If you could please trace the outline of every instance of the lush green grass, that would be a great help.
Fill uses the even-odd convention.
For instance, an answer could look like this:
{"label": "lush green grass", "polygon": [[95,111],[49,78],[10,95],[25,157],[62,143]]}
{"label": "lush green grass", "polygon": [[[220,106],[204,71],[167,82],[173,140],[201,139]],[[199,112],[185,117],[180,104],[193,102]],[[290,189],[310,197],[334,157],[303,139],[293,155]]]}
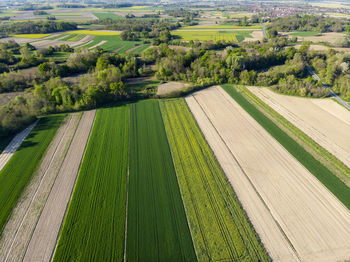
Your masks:
{"label": "lush green grass", "polygon": [[155,95],[157,91],[157,87],[159,86],[160,82],[161,81],[155,80],[149,80],[151,81],[140,82],[142,83],[129,84],[128,83],[127,88],[130,92],[135,93],[139,96],[142,96],[147,97],[151,95]]}
{"label": "lush green grass", "polygon": [[115,19],[120,19],[123,17],[110,12],[104,13],[94,13],[96,12],[92,13],[99,19],[108,19],[106,18]]}
{"label": "lush green grass", "polygon": [[350,209],[350,188],[346,186],[343,182],[326,167],[316,159],[300,145],[281,129],[271,120],[250,103],[246,99],[243,95],[238,92],[232,85],[224,85],[223,87],[226,92],[239,104],[267,131],[283,146],[321,182],[348,208]]}
{"label": "lush green grass", "polygon": [[32,177],[45,151],[55,134],[65,115],[53,115],[51,116],[43,117],[24,141],[20,147],[0,173],[0,220],[0,235],[12,211],[26,186]]}
{"label": "lush green grass", "polygon": [[133,54],[140,54],[150,46],[150,44],[145,44],[141,45],[134,49],[129,53]]}
{"label": "lush green grass", "polygon": [[240,26],[235,23],[225,23],[223,24],[211,26],[192,26],[182,27],[182,29],[192,29],[196,30],[201,29],[261,29],[262,27],[262,25],[241,26]]}
{"label": "lush green grass", "polygon": [[128,154],[128,115],[129,111],[127,105],[118,107],[98,110],[95,121],[70,204],[67,213],[59,239],[57,248],[54,257],[54,261],[123,261],[125,219],[127,176]]}
{"label": "lush green grass", "polygon": [[120,36],[115,36],[117,35],[111,36],[104,36],[99,35],[95,36],[92,42],[87,45],[86,45],[81,48],[89,48],[94,46],[102,41],[108,41],[98,47],[102,48],[106,51],[114,51],[118,49],[118,53],[122,53],[134,47],[136,43],[140,43],[141,42],[133,41],[124,41],[120,39]]}
{"label": "lush green grass", "polygon": [[289,35],[302,37],[315,36],[320,35],[320,33],[319,32],[309,31],[302,31],[298,32],[294,32],[289,34]]}
{"label": "lush green grass", "polygon": [[215,41],[220,40],[226,40],[238,42],[238,40],[235,33],[231,31],[218,31],[212,30],[214,31],[201,30],[185,31],[177,30],[171,32],[172,35],[177,36],[186,41],[195,40],[203,40],[201,41],[207,40],[211,40]]}
{"label": "lush green grass", "polygon": [[128,261],[196,261],[196,258],[177,181],[170,150],[167,139],[158,102],[155,100],[146,100],[131,105],[130,150],[129,182],[128,201],[127,244],[126,249]]}
{"label": "lush green grass", "polygon": [[241,205],[227,179],[183,99],[167,100],[160,103],[163,117],[182,195],[197,255],[199,261],[241,261],[243,257],[245,261],[270,261],[270,260]]}

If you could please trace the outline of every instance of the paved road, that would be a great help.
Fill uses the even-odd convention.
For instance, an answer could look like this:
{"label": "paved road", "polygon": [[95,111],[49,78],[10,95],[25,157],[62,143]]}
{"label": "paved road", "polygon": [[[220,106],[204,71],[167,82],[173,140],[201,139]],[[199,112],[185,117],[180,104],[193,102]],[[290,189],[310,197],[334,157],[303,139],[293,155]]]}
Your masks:
{"label": "paved road", "polygon": [[266,27],[265,26],[264,21],[262,21],[263,27],[263,34],[265,39],[268,39],[266,31]]}
{"label": "paved road", "polygon": [[[343,100],[338,96],[331,90],[330,89],[330,93],[332,97],[336,99],[339,103],[343,104],[344,106],[350,110],[350,105],[346,102]],[[320,79],[313,71],[308,65],[307,68],[307,69],[309,72],[313,77],[315,79],[319,81],[321,81]],[[322,86],[325,88],[330,88],[327,85],[322,82]]]}

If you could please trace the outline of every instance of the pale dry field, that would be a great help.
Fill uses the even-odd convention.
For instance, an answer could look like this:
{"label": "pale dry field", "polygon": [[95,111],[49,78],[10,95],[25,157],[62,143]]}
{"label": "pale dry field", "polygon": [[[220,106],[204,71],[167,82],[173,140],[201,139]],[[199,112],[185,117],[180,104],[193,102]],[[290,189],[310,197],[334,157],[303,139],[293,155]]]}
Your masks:
{"label": "pale dry field", "polygon": [[158,86],[157,93],[158,96],[161,96],[169,94],[173,92],[180,91],[184,89],[189,86],[189,84],[178,82],[166,82],[168,83],[161,84]]}
{"label": "pale dry field", "polygon": [[336,198],[310,173],[271,136],[220,87],[212,87],[198,92],[186,98],[188,104],[208,142],[222,167],[268,252],[274,261],[336,261],[350,259],[350,211]]}
{"label": "pale dry field", "polygon": [[260,31],[253,31],[251,34],[252,38],[246,38],[245,37],[244,42],[255,41],[262,41],[263,39],[263,34],[262,30],[258,30]]}
{"label": "pale dry field", "polygon": [[[344,37],[344,34],[335,32],[330,32],[328,33],[323,33],[319,36],[304,36],[306,37],[297,36],[298,40],[301,41],[310,41],[315,43],[320,42],[333,42],[335,38]],[[288,34],[291,32],[279,32],[282,34]],[[295,36],[291,35],[288,35],[289,38],[293,38]]]}
{"label": "pale dry field", "polygon": [[66,117],[49,146],[38,169],[17,204],[4,230],[0,243],[0,261],[4,262],[17,261],[21,261],[23,257],[41,213],[54,182],[61,166],[70,143],[73,137],[80,119],[80,114],[76,113],[68,117]]}
{"label": "pale dry field", "polygon": [[38,121],[35,122],[22,131],[16,135],[5,149],[1,152],[0,153],[0,172],[20,146],[24,140],[29,134],[35,126],[36,125]]}
{"label": "pale dry field", "polygon": [[323,147],[349,167],[350,167],[350,112],[345,108],[330,99],[314,99],[289,96],[278,94],[266,88],[254,87],[248,87],[248,89],[264,102],[313,139],[317,143]]}
{"label": "pale dry field", "polygon": [[23,92],[11,92],[7,93],[4,93],[0,94],[0,106],[5,105],[12,99],[19,95],[23,95],[25,93]]}
{"label": "pale dry field", "polygon": [[23,261],[42,262],[46,262],[50,260],[55,248],[59,233],[65,214],[75,183],[86,146],[94,120],[96,111],[92,110],[84,113],[80,121],[64,160],[47,199],[35,228],[24,256]]}

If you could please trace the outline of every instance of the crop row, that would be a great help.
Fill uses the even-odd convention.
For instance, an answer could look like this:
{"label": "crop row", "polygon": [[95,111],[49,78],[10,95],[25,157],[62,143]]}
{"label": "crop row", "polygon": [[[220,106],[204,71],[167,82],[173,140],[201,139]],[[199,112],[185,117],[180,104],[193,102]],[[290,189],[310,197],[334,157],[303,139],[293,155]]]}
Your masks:
{"label": "crop row", "polygon": [[184,203],[197,255],[199,261],[269,261],[269,258],[232,189],[215,157],[202,134],[185,102],[181,100],[169,100],[161,103],[161,107],[166,130],[174,161]]}
{"label": "crop row", "polygon": [[126,198],[128,151],[128,106],[118,107],[98,110],[89,142],[85,153],[80,171],[55,252],[54,261],[122,261],[124,246],[125,211],[126,207],[125,202]]}
{"label": "crop row", "polygon": [[44,153],[55,134],[65,115],[52,115],[54,116],[43,117],[24,141],[21,146],[6,165],[0,172],[0,220],[0,235],[12,211],[26,186],[35,173],[36,170]]}
{"label": "crop row", "polygon": [[350,209],[350,188],[348,187],[324,165],[316,159],[307,151],[279,127],[270,119],[266,116],[253,105],[231,85],[223,85],[224,90],[244,109],[268,132],[307,169],[337,197],[346,207]]}

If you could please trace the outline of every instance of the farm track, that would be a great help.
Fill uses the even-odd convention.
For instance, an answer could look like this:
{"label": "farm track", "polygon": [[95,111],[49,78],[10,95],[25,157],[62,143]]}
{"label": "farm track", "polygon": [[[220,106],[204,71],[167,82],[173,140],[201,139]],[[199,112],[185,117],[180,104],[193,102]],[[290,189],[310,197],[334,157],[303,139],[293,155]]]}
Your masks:
{"label": "farm track", "polygon": [[350,114],[346,108],[329,99],[317,99],[301,98],[277,94],[265,88],[255,87],[248,87],[249,90],[264,102],[305,133],[313,139],[317,143],[323,147],[349,167],[350,167]]}
{"label": "farm track", "polygon": [[40,215],[42,209],[62,163],[64,159],[64,156],[73,136],[80,118],[79,114],[73,114],[65,119],[65,122],[61,125],[43,158],[36,174],[30,182],[14,210],[11,217],[4,230],[0,243],[0,261],[4,262],[17,261],[22,260],[25,251],[29,243],[32,234]]}
{"label": "farm track", "polygon": [[60,168],[44,207],[31,238],[27,249],[24,256],[23,261],[33,261],[37,262],[50,260],[55,248],[62,221],[65,215],[66,210],[74,186],[86,145],[88,140],[95,115],[95,110],[84,112],[61,167]]}
{"label": "farm track", "polygon": [[236,193],[267,250],[274,261],[335,261],[349,259],[350,247],[350,211],[274,139],[220,87],[213,87],[190,95],[186,100],[200,127],[222,166]]}
{"label": "farm track", "polygon": [[0,171],[4,168],[7,163],[20,146],[24,140],[29,134],[36,125],[38,121],[36,121],[36,122],[32,124],[25,129],[14,137],[10,143],[0,154]]}

